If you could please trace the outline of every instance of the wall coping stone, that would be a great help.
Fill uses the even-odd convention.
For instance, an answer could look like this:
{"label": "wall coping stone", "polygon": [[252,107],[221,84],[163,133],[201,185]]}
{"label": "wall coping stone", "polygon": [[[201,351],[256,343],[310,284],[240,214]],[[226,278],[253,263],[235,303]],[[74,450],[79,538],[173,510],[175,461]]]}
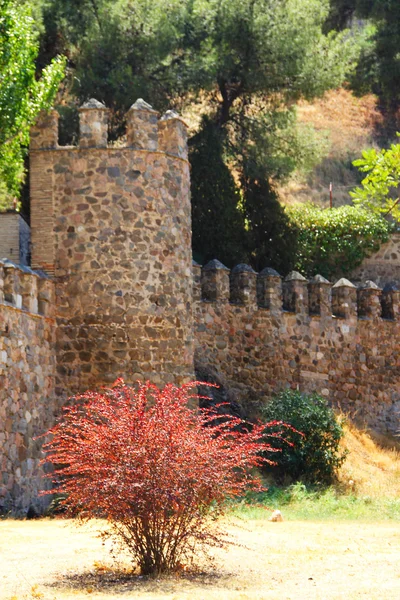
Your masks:
{"label": "wall coping stone", "polygon": [[232,275],[233,274],[245,272],[256,274],[256,271],[253,270],[251,266],[243,263],[241,263],[237,265],[231,270]]}
{"label": "wall coping stone", "polygon": [[207,271],[212,270],[224,270],[229,271],[229,269],[218,260],[217,259],[213,259],[207,263],[203,268],[203,270]]}
{"label": "wall coping stone", "polygon": [[356,286],[346,278],[340,278],[333,286],[333,288],[349,288],[356,289]]}
{"label": "wall coping stone", "polygon": [[107,111],[108,110],[106,106],[104,104],[93,98],[92,98],[87,101],[78,109],[79,111],[86,110],[94,110],[92,109],[99,110],[103,110]]}
{"label": "wall coping stone", "polygon": [[307,281],[307,279],[297,271],[292,271],[286,276],[284,280],[285,282],[294,281]]}
{"label": "wall coping stone", "polygon": [[138,98],[131,106],[128,112],[133,111],[145,111],[154,113],[158,114],[158,113],[151,105],[141,98]]}
{"label": "wall coping stone", "polygon": [[370,280],[367,280],[359,285],[359,289],[362,290],[377,290],[381,291],[381,289],[377,284]]}
{"label": "wall coping stone", "polygon": [[259,277],[263,278],[264,277],[277,277],[282,278],[282,276],[274,269],[270,267],[266,267],[259,273]]}
{"label": "wall coping stone", "polygon": [[332,285],[330,281],[319,274],[318,274],[314,276],[310,281],[311,284],[315,284]]}

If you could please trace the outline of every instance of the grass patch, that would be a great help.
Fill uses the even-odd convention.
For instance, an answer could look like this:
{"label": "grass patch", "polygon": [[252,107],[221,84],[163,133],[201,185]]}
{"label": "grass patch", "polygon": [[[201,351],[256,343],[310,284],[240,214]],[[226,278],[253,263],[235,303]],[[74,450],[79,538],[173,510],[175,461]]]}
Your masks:
{"label": "grass patch", "polygon": [[315,521],[343,520],[348,521],[400,521],[400,443],[399,439],[359,429],[349,422],[344,427],[345,434],[340,444],[342,449],[348,452],[347,458],[338,473],[337,483],[329,487],[311,487],[299,482],[281,487],[267,481],[268,492],[260,494],[249,494],[239,501],[231,503],[232,513],[245,519],[268,519],[268,509],[279,509],[283,514],[284,519],[288,521],[302,520]]}
{"label": "grass patch", "polygon": [[400,498],[390,498],[385,497],[379,498],[368,496],[358,496],[352,493],[343,493],[334,486],[319,489],[308,487],[301,483],[296,483],[287,487],[279,487],[271,486],[266,493],[248,495],[236,503],[232,503],[231,507],[233,515],[248,519],[266,519],[266,512],[270,509],[279,509],[283,513],[284,519],[289,521],[304,520],[318,521],[323,520],[358,520],[373,521],[400,520]]}

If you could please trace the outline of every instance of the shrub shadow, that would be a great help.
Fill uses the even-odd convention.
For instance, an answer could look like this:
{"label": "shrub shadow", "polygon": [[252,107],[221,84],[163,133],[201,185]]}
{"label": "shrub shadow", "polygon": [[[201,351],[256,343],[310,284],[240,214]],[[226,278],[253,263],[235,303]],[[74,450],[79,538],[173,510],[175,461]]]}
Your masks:
{"label": "shrub shadow", "polygon": [[66,590],[111,593],[113,598],[118,594],[125,594],[129,592],[146,593],[153,592],[172,593],[177,591],[175,587],[179,586],[179,590],[183,591],[185,587],[197,586],[207,588],[217,584],[222,585],[233,575],[229,573],[219,573],[213,570],[198,570],[194,569],[184,570],[172,574],[149,577],[141,576],[137,571],[114,567],[104,567],[102,568],[95,568],[81,572],[71,572],[64,574],[59,574],[57,581],[45,584],[48,589],[61,591]]}

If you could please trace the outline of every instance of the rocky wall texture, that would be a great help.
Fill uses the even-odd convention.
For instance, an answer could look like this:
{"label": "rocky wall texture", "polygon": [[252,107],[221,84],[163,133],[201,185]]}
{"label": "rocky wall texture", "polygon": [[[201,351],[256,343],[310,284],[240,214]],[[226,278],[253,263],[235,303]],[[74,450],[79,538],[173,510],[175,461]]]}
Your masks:
{"label": "rocky wall texture", "polygon": [[41,510],[46,503],[46,499],[38,497],[39,490],[44,489],[47,483],[42,477],[42,471],[40,465],[42,440],[35,437],[43,434],[53,423],[56,406],[54,393],[55,375],[55,333],[53,313],[54,290],[52,282],[33,273],[28,269],[21,269],[8,262],[0,262],[0,512],[11,511],[15,514],[26,514],[29,507]]}
{"label": "rocky wall texture", "polygon": [[30,229],[28,225],[18,212],[11,210],[0,214],[0,259],[7,259],[24,266],[29,265],[30,255]]}
{"label": "rocky wall texture", "polygon": [[280,276],[270,268],[258,274],[246,265],[240,265],[230,272],[215,260],[202,268],[194,266],[196,308],[195,325],[196,350],[195,354],[197,367],[203,376],[217,374],[219,379],[229,388],[232,399],[242,406],[264,401],[278,390],[287,387],[296,388],[306,392],[316,391],[357,421],[382,432],[398,433],[400,429],[400,293],[394,285],[383,292],[371,281],[357,288],[349,280],[342,279],[333,286],[319,275],[308,283],[299,273],[292,273],[282,282]]}
{"label": "rocky wall texture", "polygon": [[69,395],[112,382],[121,375],[128,382],[141,378],[160,384],[172,381],[179,383],[193,378],[193,350],[190,189],[186,126],[176,114],[169,111],[160,119],[155,111],[141,99],[133,105],[127,115],[127,146],[110,148],[107,144],[107,109],[93,99],[80,109],[80,141],[78,147],[57,147],[57,116],[48,117],[34,129],[31,140],[31,166],[32,261],[34,266],[54,274],[56,285],[57,341],[57,391],[59,395]]}
{"label": "rocky wall texture", "polygon": [[386,283],[395,282],[400,285],[400,232],[396,232],[387,243],[382,245],[378,252],[368,258],[364,259],[363,263],[355,270],[351,274],[351,279],[356,282],[360,282],[370,279],[383,287]]}

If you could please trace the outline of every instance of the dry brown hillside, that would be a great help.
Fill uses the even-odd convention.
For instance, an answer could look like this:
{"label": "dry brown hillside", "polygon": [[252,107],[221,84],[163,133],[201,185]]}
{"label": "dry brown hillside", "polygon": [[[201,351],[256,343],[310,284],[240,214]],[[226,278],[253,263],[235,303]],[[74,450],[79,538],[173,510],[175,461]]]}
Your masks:
{"label": "dry brown hillside", "polygon": [[314,127],[317,132],[325,133],[328,140],[328,155],[313,171],[307,178],[302,177],[297,173],[285,184],[280,187],[281,200],[285,203],[290,203],[309,200],[325,206],[329,204],[329,183],[333,182],[333,198],[335,207],[349,202],[348,190],[353,188],[359,181],[358,171],[352,166],[352,161],[360,156],[361,150],[377,145],[375,130],[376,126],[380,121],[380,115],[377,109],[377,101],[375,96],[369,95],[362,98],[355,98],[350,91],[343,89],[327,92],[323,98],[312,103],[302,102],[298,107],[298,118],[300,122]]}

